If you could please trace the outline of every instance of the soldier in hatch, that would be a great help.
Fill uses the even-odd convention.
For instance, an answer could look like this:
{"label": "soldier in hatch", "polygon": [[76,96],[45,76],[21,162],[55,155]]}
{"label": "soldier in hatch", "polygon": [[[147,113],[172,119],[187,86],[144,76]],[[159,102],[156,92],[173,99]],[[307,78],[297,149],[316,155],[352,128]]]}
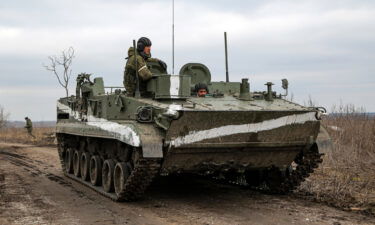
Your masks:
{"label": "soldier in hatch", "polygon": [[30,118],[26,117],[25,118],[26,122],[26,126],[23,128],[26,128],[29,135],[33,137],[34,139],[35,137],[32,133],[32,127],[33,129],[32,124],[32,122]]}
{"label": "soldier in hatch", "polygon": [[206,84],[202,83],[197,83],[199,84],[196,84],[194,89],[197,96],[198,97],[205,97],[206,95],[207,93],[208,95],[208,88]]}
{"label": "soldier in hatch", "polygon": [[[124,73],[124,85],[127,91],[127,95],[133,97],[135,93],[136,87],[136,70],[138,71],[139,83],[139,89],[141,94],[145,93],[147,86],[147,81],[151,79],[152,75],[151,71],[147,68],[147,62],[158,62],[161,67],[166,71],[167,67],[166,63],[161,60],[155,58],[151,58],[151,48],[152,42],[146,37],[141,37],[137,42],[137,53],[136,58],[134,55],[134,48],[130,47],[128,51],[128,55]],[[136,68],[135,58],[137,59],[137,68]]]}

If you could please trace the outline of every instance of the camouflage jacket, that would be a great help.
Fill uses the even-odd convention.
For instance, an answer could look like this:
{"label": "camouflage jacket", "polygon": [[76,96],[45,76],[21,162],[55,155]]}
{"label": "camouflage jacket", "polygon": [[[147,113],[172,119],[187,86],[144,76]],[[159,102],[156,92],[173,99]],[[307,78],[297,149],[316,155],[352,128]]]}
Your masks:
{"label": "camouflage jacket", "polygon": [[128,97],[129,96],[134,96],[134,95],[136,88],[136,69],[138,70],[139,81],[140,85],[139,84],[141,94],[145,92],[146,92],[147,86],[147,81],[151,79],[152,78],[152,74],[148,67],[147,66],[147,62],[155,61],[159,60],[155,58],[148,58],[146,61],[142,56],[138,55],[136,56],[137,60],[137,69],[135,64],[134,49],[133,47],[130,47],[128,51],[128,59],[125,67],[124,76],[124,85],[126,89]]}
{"label": "camouflage jacket", "polygon": [[29,119],[26,120],[26,124],[25,128],[29,129],[32,128],[32,121]]}

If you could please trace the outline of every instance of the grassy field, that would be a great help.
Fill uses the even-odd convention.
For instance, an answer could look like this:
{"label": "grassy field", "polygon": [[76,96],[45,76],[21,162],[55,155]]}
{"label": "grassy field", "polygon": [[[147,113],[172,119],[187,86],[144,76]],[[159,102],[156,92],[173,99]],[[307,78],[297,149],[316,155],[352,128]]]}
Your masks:
{"label": "grassy field", "polygon": [[3,142],[21,143],[28,144],[32,144],[42,146],[50,145],[54,145],[54,138],[55,140],[54,134],[55,128],[49,127],[36,127],[38,128],[33,128],[33,132],[32,133],[35,137],[30,136],[25,128],[4,128],[0,130],[0,141]]}
{"label": "grassy field", "polygon": [[340,110],[341,113],[326,117],[323,121],[324,126],[326,127],[334,143],[334,148],[324,156],[323,162],[320,166],[299,188],[300,193],[306,193],[317,200],[342,208],[367,212],[375,215],[375,117],[364,113],[357,113],[353,111]]}
{"label": "grassy field", "polygon": [[[375,117],[362,113],[359,114],[354,111],[346,110],[341,110],[339,114],[335,114],[324,118],[323,123],[329,132],[334,143],[334,148],[324,156],[323,162],[320,166],[300,187],[296,192],[322,202],[342,208],[367,212],[375,215]],[[22,128],[5,128],[0,131],[0,141],[5,142],[13,142],[38,145],[54,145],[54,128],[34,128],[33,134],[36,138],[29,136],[26,130]]]}

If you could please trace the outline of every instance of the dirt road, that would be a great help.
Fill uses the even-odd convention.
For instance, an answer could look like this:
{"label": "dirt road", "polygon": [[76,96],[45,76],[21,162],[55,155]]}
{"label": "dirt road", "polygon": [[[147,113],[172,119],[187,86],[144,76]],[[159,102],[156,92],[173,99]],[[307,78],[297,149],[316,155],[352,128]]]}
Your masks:
{"label": "dirt road", "polygon": [[279,196],[267,195],[233,186],[220,184],[200,178],[161,178],[155,181],[141,201],[129,203],[116,203],[73,181],[63,176],[59,163],[56,149],[49,147],[39,147],[17,144],[10,144],[0,143],[0,224],[278,224],[282,225],[291,224],[375,224],[375,218],[367,217],[354,213],[342,211],[323,205],[300,199],[295,196]]}

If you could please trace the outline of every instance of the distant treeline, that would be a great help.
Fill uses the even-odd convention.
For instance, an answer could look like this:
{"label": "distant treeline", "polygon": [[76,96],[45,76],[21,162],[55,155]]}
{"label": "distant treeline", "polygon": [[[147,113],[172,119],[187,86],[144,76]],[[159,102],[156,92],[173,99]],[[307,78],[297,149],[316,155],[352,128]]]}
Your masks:
{"label": "distant treeline", "polygon": [[349,113],[329,113],[329,116],[334,116],[332,117],[339,116],[337,117],[344,116],[350,114],[352,116],[360,116],[375,117],[375,112],[367,112],[361,113],[351,112]]}
{"label": "distant treeline", "polygon": [[[33,127],[54,127],[56,125],[56,121],[32,121],[33,125]],[[25,126],[25,121],[7,121],[6,127],[10,127],[21,128]]]}

